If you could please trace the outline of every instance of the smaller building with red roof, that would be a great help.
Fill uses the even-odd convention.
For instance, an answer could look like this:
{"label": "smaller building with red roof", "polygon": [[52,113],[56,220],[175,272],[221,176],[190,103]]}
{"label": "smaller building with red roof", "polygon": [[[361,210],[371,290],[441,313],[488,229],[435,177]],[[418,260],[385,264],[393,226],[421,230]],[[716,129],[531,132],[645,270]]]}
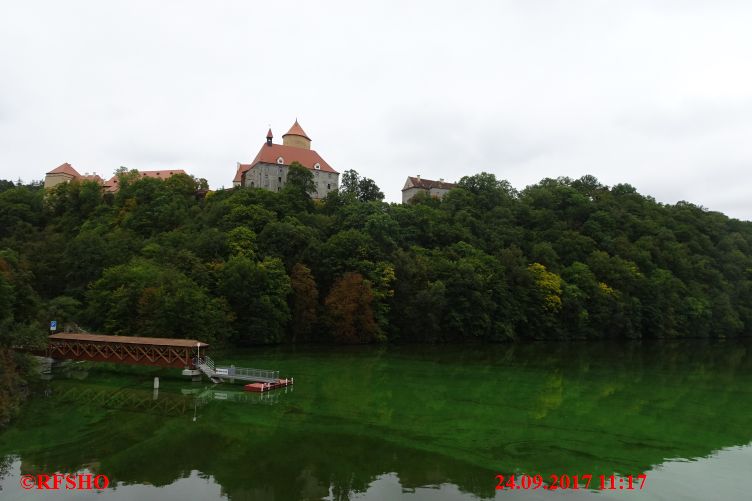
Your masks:
{"label": "smaller building with red roof", "polygon": [[[93,181],[103,186],[105,192],[115,192],[119,190],[117,174],[106,181],[96,174],[87,174],[82,175],[70,164],[66,162],[45,174],[44,188],[52,188],[62,183],[73,181]],[[183,169],[170,169],[168,170],[138,171],[140,177],[147,177],[165,179],[177,174],[187,174]]]}
{"label": "smaller building with red roof", "polygon": [[103,182],[102,178],[96,174],[87,174],[81,175],[71,164],[66,162],[45,174],[44,187],[47,188],[51,188],[59,184],[74,180],[85,181],[85,180],[92,181],[102,184]]}
{"label": "smaller building with red roof", "polygon": [[233,181],[233,186],[239,186],[265,189],[273,191],[281,191],[285,184],[289,167],[295,161],[313,172],[315,192],[311,193],[312,198],[319,199],[338,188],[339,173],[326,162],[316,151],[311,149],[311,140],[296,120],[287,133],[283,135],[283,144],[273,144],[273,135],[270,128],[267,134],[265,144],[261,147],[255,158],[248,164],[238,163]]}
{"label": "smaller building with red roof", "polygon": [[[149,178],[166,179],[174,175],[181,174],[187,174],[187,172],[181,169],[172,169],[168,170],[138,171],[138,172],[142,178]],[[106,192],[115,192],[119,190],[119,184],[118,176],[114,174],[110,179],[103,183],[104,188]]]}
{"label": "smaller building with red roof", "polygon": [[425,179],[421,179],[420,175],[413,177],[409,175],[402,190],[402,203],[408,203],[417,193],[426,193],[427,196],[440,199],[450,190],[456,187],[456,184],[447,182],[442,179],[437,181]]}

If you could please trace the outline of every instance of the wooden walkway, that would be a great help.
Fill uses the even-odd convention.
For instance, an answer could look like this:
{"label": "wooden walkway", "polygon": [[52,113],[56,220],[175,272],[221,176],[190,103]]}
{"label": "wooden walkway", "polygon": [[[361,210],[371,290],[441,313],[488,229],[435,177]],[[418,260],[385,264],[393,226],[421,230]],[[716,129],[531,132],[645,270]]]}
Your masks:
{"label": "wooden walkway", "polygon": [[65,359],[110,362],[178,368],[195,368],[194,361],[204,349],[208,348],[208,344],[196,340],[129,336],[116,336],[82,333],[59,333],[49,336],[46,356],[56,359]]}
{"label": "wooden walkway", "polygon": [[259,383],[259,385],[247,385],[246,390],[262,392],[293,385],[293,379],[281,379],[278,371],[264,370],[231,366],[215,366],[214,361],[205,355],[208,344],[195,340],[183,339],[117,336],[83,333],[58,333],[48,337],[48,345],[45,355],[50,358],[146,365],[184,369],[183,374],[193,377],[203,374],[214,383],[231,382]]}

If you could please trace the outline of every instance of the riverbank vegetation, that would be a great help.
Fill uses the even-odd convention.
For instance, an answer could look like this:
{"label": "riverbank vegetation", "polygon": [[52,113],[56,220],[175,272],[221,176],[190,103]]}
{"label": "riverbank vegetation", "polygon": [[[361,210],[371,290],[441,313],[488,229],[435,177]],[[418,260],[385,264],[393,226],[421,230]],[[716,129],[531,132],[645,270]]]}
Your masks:
{"label": "riverbank vegetation", "polygon": [[123,171],[118,193],[106,195],[96,183],[73,182],[48,190],[5,182],[0,185],[0,317],[18,327],[49,320],[80,325],[92,331],[114,334],[192,338],[235,345],[301,342],[367,343],[380,341],[431,342],[501,341],[523,339],[730,337],[752,335],[752,225],[686,202],[666,206],[624,184],[606,187],[592,177],[547,179],[519,191],[488,173],[466,177],[442,200],[418,197],[412,204],[387,204],[375,183],[348,170],[340,190],[318,203],[307,195],[311,173],[295,166],[282,192],[237,188],[197,196],[198,181],[182,174],[165,180],[139,179]]}
{"label": "riverbank vegetation", "polygon": [[[25,396],[29,376],[32,372],[29,357],[12,349],[16,347],[33,348],[40,346],[44,339],[43,321],[45,314],[42,302],[33,287],[33,276],[16,251],[0,246],[0,429],[17,413],[18,406]],[[5,217],[5,206],[0,212],[0,218]]]}

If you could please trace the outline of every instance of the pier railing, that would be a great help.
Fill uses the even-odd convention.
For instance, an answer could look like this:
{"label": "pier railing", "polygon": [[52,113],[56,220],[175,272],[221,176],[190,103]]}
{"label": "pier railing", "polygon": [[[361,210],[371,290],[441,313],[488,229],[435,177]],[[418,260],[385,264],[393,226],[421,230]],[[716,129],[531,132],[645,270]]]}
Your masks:
{"label": "pier railing", "polygon": [[273,383],[279,380],[279,371],[267,370],[229,366],[216,366],[214,361],[209,357],[204,357],[194,359],[195,366],[210,378],[229,379],[234,379],[257,382]]}
{"label": "pier railing", "polygon": [[255,378],[259,380],[263,380],[267,379],[273,381],[279,380],[279,371],[265,370],[255,369],[249,368],[229,367],[229,376],[242,376],[250,378]]}
{"label": "pier railing", "polygon": [[209,356],[202,358],[197,358],[196,360],[196,364],[197,366],[204,365],[211,369],[213,372],[215,369],[215,364],[213,360]]}

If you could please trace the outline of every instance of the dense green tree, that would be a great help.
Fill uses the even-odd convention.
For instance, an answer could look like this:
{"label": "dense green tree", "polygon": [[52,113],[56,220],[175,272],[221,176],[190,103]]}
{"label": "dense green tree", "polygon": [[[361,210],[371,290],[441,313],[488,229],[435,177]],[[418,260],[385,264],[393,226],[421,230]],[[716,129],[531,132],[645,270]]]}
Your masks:
{"label": "dense green tree", "polygon": [[311,194],[315,191],[314,177],[312,172],[297,162],[292,162],[288,170],[285,187],[285,191],[295,195],[309,199]]}
{"label": "dense green tree", "polygon": [[290,336],[292,342],[311,340],[311,335],[318,319],[318,307],[319,295],[315,280],[309,268],[301,263],[296,263],[291,270],[290,279],[291,288],[290,305],[291,317]]}
{"label": "dense green tree", "polygon": [[383,200],[384,195],[374,181],[370,178],[362,177],[354,170],[348,170],[343,173],[341,178],[340,193],[344,196],[346,200],[363,202],[378,201]]}
{"label": "dense green tree", "polygon": [[752,223],[735,220],[691,203],[661,204],[626,184],[606,187],[593,177],[545,179],[520,191],[488,172],[465,177],[442,199],[417,196],[411,204],[386,204],[374,182],[352,170],[342,173],[340,190],[329,193],[320,204],[311,200],[313,174],[307,169],[294,165],[283,192],[238,188],[196,196],[203,182],[182,174],[165,180],[146,178],[123,167],[117,173],[119,192],[106,194],[95,182],[71,182],[44,191],[39,184],[0,183],[0,250],[0,314],[6,345],[34,329],[41,331],[51,315],[91,330],[124,334],[187,336],[182,324],[200,325],[191,335],[237,343],[262,343],[309,340],[363,342],[383,339],[428,342],[546,338],[726,337],[752,334]]}
{"label": "dense green tree", "polygon": [[237,255],[232,257],[225,263],[220,272],[219,291],[228,302],[235,314],[234,329],[234,342],[241,344],[249,344],[281,342],[284,338],[285,330],[290,319],[290,313],[287,299],[291,291],[290,280],[280,259],[267,257],[262,263],[257,263],[245,256]]}
{"label": "dense green tree", "polygon": [[373,307],[373,294],[370,282],[364,279],[361,274],[348,272],[338,279],[333,285],[325,300],[327,319],[333,336],[336,341],[343,343],[366,343],[383,339],[382,334],[374,318]]}
{"label": "dense green tree", "polygon": [[158,337],[194,338],[208,341],[222,340],[228,336],[230,315],[223,300],[211,297],[208,292],[183,274],[172,268],[160,266],[150,260],[134,259],[128,263],[107,269],[99,280],[95,281],[87,293],[86,322],[92,328],[119,335],[136,335]]}
{"label": "dense green tree", "polygon": [[312,172],[297,162],[293,162],[290,166],[287,174],[286,183],[283,190],[283,194],[286,198],[292,211],[295,212],[303,212],[313,210],[313,205],[311,195],[315,192],[316,188],[314,181],[314,176]]}

